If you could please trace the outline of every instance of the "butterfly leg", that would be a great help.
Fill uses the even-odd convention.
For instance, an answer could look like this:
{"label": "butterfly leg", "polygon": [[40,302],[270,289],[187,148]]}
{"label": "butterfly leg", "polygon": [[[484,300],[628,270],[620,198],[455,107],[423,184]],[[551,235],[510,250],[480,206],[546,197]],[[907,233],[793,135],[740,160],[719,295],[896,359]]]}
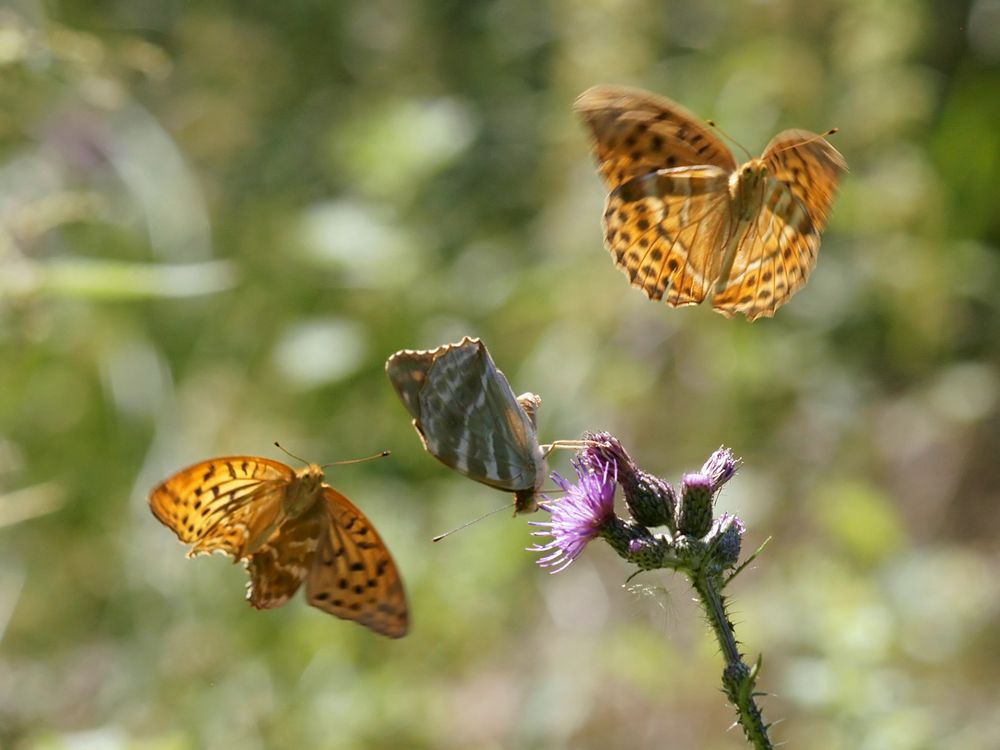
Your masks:
{"label": "butterfly leg", "polygon": [[587,447],[594,447],[598,445],[597,441],[589,440],[558,440],[548,444],[540,445],[543,454],[546,458],[554,449],[573,450],[580,450]]}

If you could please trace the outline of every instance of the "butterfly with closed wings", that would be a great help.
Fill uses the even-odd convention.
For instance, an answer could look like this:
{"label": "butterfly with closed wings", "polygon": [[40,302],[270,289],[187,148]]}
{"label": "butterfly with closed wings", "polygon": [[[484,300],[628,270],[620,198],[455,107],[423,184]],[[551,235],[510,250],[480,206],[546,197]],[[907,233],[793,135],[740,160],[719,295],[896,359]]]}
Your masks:
{"label": "butterfly with closed wings", "polygon": [[709,297],[713,308],[728,318],[741,313],[749,320],[772,316],[807,280],[816,263],[820,238],[845,162],[840,153],[821,136],[801,130],[785,130],[773,138],[761,156],[738,167],[732,155],[705,123],[673,101],[639,89],[598,85],[581,94],[574,107],[591,131],[598,168],[609,190],[603,221],[606,245],[617,265],[649,298],[675,306],[695,305]]}
{"label": "butterfly with closed wings", "polygon": [[552,446],[540,446],[536,435],[535,414],[541,402],[540,396],[530,393],[515,396],[505,376],[495,365],[486,347],[479,339],[466,337],[462,341],[429,350],[400,350],[386,361],[387,375],[408,411],[426,450],[447,466],[480,483],[515,493],[515,513],[528,513],[537,509],[538,494],[547,474],[546,456]]}

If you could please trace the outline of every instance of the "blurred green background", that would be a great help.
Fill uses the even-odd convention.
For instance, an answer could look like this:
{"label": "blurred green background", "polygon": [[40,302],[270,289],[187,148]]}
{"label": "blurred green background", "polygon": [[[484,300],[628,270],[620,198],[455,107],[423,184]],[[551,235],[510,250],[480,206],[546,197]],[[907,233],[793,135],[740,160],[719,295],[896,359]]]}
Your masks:
{"label": "blurred green background", "polygon": [[[481,335],[516,389],[541,393],[540,436],[545,441],[608,428],[646,469],[675,480],[724,442],[746,461],[718,505],[748,522],[747,550],[774,535],[765,555],[734,584],[734,613],[747,654],[765,656],[760,685],[775,739],[810,749],[1000,748],[1000,250],[1000,3],[996,0],[762,0],[744,3],[647,0],[262,2],[15,2],[0,7],[0,747],[172,750],[191,748],[743,748],[720,689],[721,658],[682,580],[649,573],[623,588],[628,569],[604,546],[594,545],[564,573],[551,577],[534,565],[528,525],[500,514],[433,546],[430,537],[504,502],[506,496],[456,476],[425,454],[382,370],[391,352]],[[832,140],[850,164],[811,282],[771,321],[726,320],[705,307],[672,310],[629,288],[603,248],[599,223],[604,193],[571,106],[576,94],[597,82],[634,84],[663,93],[719,124],[756,154],[779,128],[842,129]],[[392,449],[392,459],[330,470],[328,479],[370,514],[402,568],[412,605],[412,634],[395,643],[295,601],[258,614],[243,601],[245,573],[220,557],[185,560],[181,544],[148,513],[145,495],[156,482],[199,458],[242,453],[283,459],[272,440],[318,463]],[[566,453],[552,467],[568,473]]]}

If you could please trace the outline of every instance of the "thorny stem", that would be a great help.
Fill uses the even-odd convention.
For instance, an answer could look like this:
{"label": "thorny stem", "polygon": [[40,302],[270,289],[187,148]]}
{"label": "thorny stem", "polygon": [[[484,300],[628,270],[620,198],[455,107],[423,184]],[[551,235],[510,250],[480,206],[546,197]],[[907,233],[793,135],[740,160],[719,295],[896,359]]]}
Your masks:
{"label": "thorny stem", "polygon": [[[737,710],[738,720],[748,741],[758,750],[770,750],[774,747],[768,736],[768,727],[756,702],[755,684],[760,665],[760,660],[752,667],[744,663],[735,634],[733,625],[726,611],[726,600],[722,592],[729,579],[724,580],[719,566],[711,559],[710,548],[702,543],[681,537],[671,544],[664,537],[651,534],[633,521],[625,521],[615,516],[607,520],[600,534],[621,557],[638,566],[639,570],[670,569],[684,573],[691,582],[718,642],[725,662],[722,678],[724,690],[730,702]],[[627,542],[630,538],[644,543],[632,546]]]}
{"label": "thorny stem", "polygon": [[[606,432],[588,436],[592,444],[582,451],[575,467],[581,483],[572,488],[559,476],[560,485],[569,490],[563,505],[544,508],[552,514],[553,522],[535,524],[550,529],[536,534],[553,537],[553,541],[531,549],[552,553],[540,561],[543,566],[571,563],[590,539],[602,538],[625,560],[637,567],[636,572],[667,569],[684,573],[695,590],[726,662],[722,674],[723,691],[737,711],[737,719],[749,743],[757,750],[774,749],[757,700],[756,681],[761,665],[760,657],[752,667],[743,661],[723,592],[728,583],[758,556],[764,545],[737,568],[745,526],[739,518],[725,513],[713,519],[713,504],[720,487],[731,478],[741,463],[723,446],[706,461],[700,472],[684,474],[679,494],[665,482],[638,469],[618,440]],[[620,518],[614,511],[615,484],[622,486],[631,519]]]}
{"label": "thorny stem", "polygon": [[704,570],[688,571],[689,578],[698,595],[721,649],[726,665],[723,671],[723,685],[728,698],[738,712],[738,720],[748,741],[758,750],[770,750],[774,747],[769,738],[761,711],[756,704],[754,687],[760,664],[759,660],[752,668],[745,664],[739,651],[732,623],[726,612],[724,598],[717,586],[720,578],[708,574]]}

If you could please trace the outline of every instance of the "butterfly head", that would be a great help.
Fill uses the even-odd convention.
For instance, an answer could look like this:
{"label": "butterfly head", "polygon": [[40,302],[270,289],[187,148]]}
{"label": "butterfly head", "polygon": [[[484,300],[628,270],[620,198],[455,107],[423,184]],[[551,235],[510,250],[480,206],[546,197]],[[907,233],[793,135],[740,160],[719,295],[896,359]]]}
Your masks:
{"label": "butterfly head", "polygon": [[312,507],[320,495],[324,477],[323,469],[319,466],[314,464],[310,464],[296,472],[295,478],[287,490],[284,510],[289,518],[296,518]]}
{"label": "butterfly head", "polygon": [[741,180],[746,181],[750,184],[765,180],[768,170],[765,160],[755,158],[747,162],[740,167]]}
{"label": "butterfly head", "polygon": [[539,495],[538,488],[531,488],[529,489],[519,490],[514,492],[514,516],[521,514],[534,513],[538,508]]}
{"label": "butterfly head", "polygon": [[736,209],[737,216],[741,220],[747,220],[752,216],[762,201],[768,172],[767,164],[761,159],[752,159],[740,167],[730,178],[730,190]]}

